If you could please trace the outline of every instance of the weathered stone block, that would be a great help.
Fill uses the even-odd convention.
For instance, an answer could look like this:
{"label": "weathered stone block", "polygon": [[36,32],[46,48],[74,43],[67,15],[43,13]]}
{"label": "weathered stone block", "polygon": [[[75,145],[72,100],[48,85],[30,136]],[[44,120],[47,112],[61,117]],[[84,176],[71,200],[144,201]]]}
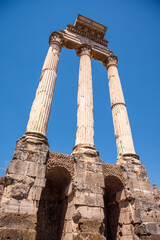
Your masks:
{"label": "weathered stone block", "polygon": [[75,204],[79,205],[83,205],[92,206],[99,207],[97,206],[103,207],[104,205],[103,200],[103,196],[102,194],[98,194],[85,191],[79,192],[81,191],[76,191],[75,196]]}
{"label": "weathered stone block", "polygon": [[106,240],[106,238],[101,235],[97,233],[80,233],[73,239],[76,240],[87,240],[85,239],[90,240]]}
{"label": "weathered stone block", "polygon": [[21,183],[22,184],[16,183],[18,184],[13,185],[10,192],[10,196],[18,200],[20,200],[26,198],[27,198],[29,190],[29,186],[26,185]]}
{"label": "weathered stone block", "polygon": [[131,236],[132,238],[134,230],[133,228],[133,225],[129,224],[127,225],[123,225],[122,228],[122,236]]}
{"label": "weathered stone block", "polygon": [[8,169],[8,174],[24,175],[26,175],[29,164],[30,163],[25,161],[19,160],[13,160],[15,161],[11,161],[11,163]]}
{"label": "weathered stone block", "polygon": [[4,240],[8,239],[15,240],[35,240],[36,238],[36,232],[35,230],[31,230],[15,229],[0,229],[0,240]]}
{"label": "weathered stone block", "polygon": [[36,226],[37,216],[35,215],[22,214],[18,213],[17,214],[13,213],[0,213],[0,228],[20,228],[20,229],[24,228],[31,229],[35,229]]}
{"label": "weathered stone block", "polygon": [[71,233],[66,233],[65,236],[65,240],[73,240],[73,234]]}
{"label": "weathered stone block", "polygon": [[38,165],[37,172],[36,173],[36,177],[39,178],[45,178],[46,168],[46,166],[44,165]]}
{"label": "weathered stone block", "polygon": [[67,223],[65,231],[68,233],[72,233],[73,229],[73,221],[72,220],[68,220]]}
{"label": "weathered stone block", "polygon": [[139,240],[133,236],[123,236],[119,238],[121,239],[119,240]]}
{"label": "weathered stone block", "polygon": [[83,219],[84,218],[93,219],[101,220],[105,217],[104,216],[103,208],[97,207],[90,207],[84,206],[80,206],[79,205],[78,210],[80,213]]}
{"label": "weathered stone block", "polygon": [[160,217],[160,211],[159,207],[155,201],[148,199],[143,198],[143,199],[140,198],[139,200],[139,198],[135,200],[134,207],[134,221],[135,223],[142,222],[156,222],[160,220],[159,215]]}
{"label": "weathered stone block", "polygon": [[157,235],[159,234],[160,236],[160,224],[155,223],[151,222],[153,223],[145,223],[141,224],[140,229],[141,234],[144,235]]}
{"label": "weathered stone block", "polygon": [[120,210],[119,221],[120,224],[130,224],[132,221],[132,212],[129,206],[129,203],[127,202],[120,202],[119,205]]}
{"label": "weathered stone block", "polygon": [[18,213],[20,204],[18,200],[11,198],[7,198],[3,197],[1,201],[1,212],[12,213]]}
{"label": "weathered stone block", "polygon": [[45,187],[46,181],[46,179],[42,178],[38,178],[38,177],[35,179],[34,186]]}
{"label": "weathered stone block", "polygon": [[82,219],[82,217],[79,221],[79,228],[81,232],[96,232],[102,234],[103,230],[103,225],[102,221],[98,220],[88,219]]}
{"label": "weathered stone block", "polygon": [[40,200],[41,195],[42,191],[42,187],[34,186],[32,188],[32,199],[38,201]]}
{"label": "weathered stone block", "polygon": [[38,210],[36,206],[36,201],[34,204],[33,201],[25,199],[20,202],[20,207],[19,212],[22,214],[36,215],[37,211]]}
{"label": "weathered stone block", "polygon": [[27,173],[28,176],[32,177],[36,177],[37,175],[37,171],[39,166],[38,165],[38,164],[30,162],[28,166]]}

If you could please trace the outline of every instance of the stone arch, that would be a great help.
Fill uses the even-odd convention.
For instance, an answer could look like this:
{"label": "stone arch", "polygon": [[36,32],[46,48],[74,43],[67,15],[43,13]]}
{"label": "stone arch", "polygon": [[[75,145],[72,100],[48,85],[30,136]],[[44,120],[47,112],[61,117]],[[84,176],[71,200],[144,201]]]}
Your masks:
{"label": "stone arch", "polygon": [[66,224],[65,221],[65,217],[67,209],[68,203],[68,191],[69,187],[71,184],[71,176],[69,172],[65,167],[59,166],[53,166],[47,171],[46,176],[46,185],[42,192],[37,215],[37,236],[36,240],[59,240],[64,239],[65,229]]}
{"label": "stone arch", "polygon": [[105,176],[105,185],[104,204],[104,209],[105,217],[104,221],[105,225],[105,232],[104,234],[107,240],[114,240],[119,239],[118,236],[120,236],[119,223],[120,210],[118,198],[121,194],[123,189],[124,189],[124,183],[123,183],[121,178],[115,174],[109,174]]}
{"label": "stone arch", "polygon": [[65,154],[55,152],[51,152],[50,150],[49,155],[49,157],[47,163],[46,176],[50,170],[51,169],[55,167],[62,167],[66,169],[69,173],[71,177],[71,178],[73,182],[75,172],[74,171],[74,159],[71,155]]}

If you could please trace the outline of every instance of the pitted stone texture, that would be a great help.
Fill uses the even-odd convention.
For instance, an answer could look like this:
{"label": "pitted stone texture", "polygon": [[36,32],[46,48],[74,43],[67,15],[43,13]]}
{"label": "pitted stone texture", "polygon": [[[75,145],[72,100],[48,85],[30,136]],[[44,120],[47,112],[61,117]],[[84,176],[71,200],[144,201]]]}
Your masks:
{"label": "pitted stone texture", "polygon": [[122,181],[121,182],[125,187],[125,180],[122,174],[122,168],[121,170],[120,166],[113,164],[106,163],[102,163],[102,167],[104,178],[105,179],[106,177],[110,177],[112,176],[118,179],[120,180],[118,181]]}
{"label": "pitted stone texture", "polygon": [[51,169],[55,167],[62,167],[66,169],[70,174],[73,181],[75,173],[74,166],[74,157],[70,155],[66,154],[65,154],[54,152],[49,151],[49,156],[47,164],[46,175],[50,170]]}
{"label": "pitted stone texture", "polygon": [[7,178],[3,177],[0,177],[0,207],[1,205],[1,199],[4,191],[5,183],[5,179]]}
{"label": "pitted stone texture", "polygon": [[36,233],[35,229],[36,223],[36,214],[34,217],[32,214],[32,216],[25,214],[21,214],[5,213],[1,213],[0,216],[0,239],[3,240],[9,239],[16,240],[18,239],[23,240],[35,240],[36,238]]}
{"label": "pitted stone texture", "polygon": [[[46,173],[46,185],[42,192],[37,215],[37,240],[46,240],[50,239],[55,240],[62,239],[60,240],[69,239],[65,237],[66,233],[70,233],[72,226],[70,222],[72,210],[71,211],[72,205],[70,203],[73,196],[73,190],[74,168],[74,160],[72,156],[65,154],[53,152],[49,152],[49,156],[47,164]],[[69,224],[66,226],[67,222]]]}
{"label": "pitted stone texture", "polygon": [[[95,222],[103,225],[104,214],[103,207],[104,209],[103,196],[104,180],[102,170],[101,160],[99,157],[91,155],[81,153],[77,153],[72,155],[74,158],[75,163],[75,167],[74,190],[74,196],[71,201],[71,205],[70,207],[71,211],[68,211],[68,219],[69,217],[71,222],[67,223],[67,228],[70,233],[75,234],[77,233],[77,228],[81,226],[86,224],[89,233],[83,234],[78,236],[80,237],[84,236],[91,240],[93,236],[103,237],[97,232],[96,234],[96,228],[93,234],[93,227],[89,231],[89,226],[94,225],[91,223]],[[72,226],[70,230],[68,224]],[[84,219],[88,219],[85,223]],[[81,227],[81,231],[85,228]],[[69,232],[66,233],[69,234]],[[85,235],[89,234],[91,235]],[[78,238],[76,239],[82,239]],[[86,238],[81,238],[84,239]]]}
{"label": "pitted stone texture", "polygon": [[149,199],[143,198],[136,198],[134,202],[134,223],[149,222],[155,222],[160,223],[160,209],[156,202],[153,201]]}
{"label": "pitted stone texture", "polygon": [[36,240],[36,232],[33,230],[16,229],[15,229],[2,229],[4,230],[0,230],[0,239],[3,240],[11,239],[12,240]]}
{"label": "pitted stone texture", "polygon": [[119,165],[121,169],[123,178],[124,178],[126,183],[126,187],[132,194],[133,198],[147,198],[151,200],[154,200],[152,187],[150,183],[146,172],[146,168],[141,164],[140,160],[138,160],[131,156],[132,157],[123,157],[118,159],[117,161],[117,165]]}
{"label": "pitted stone texture", "polygon": [[48,145],[42,140],[38,139],[34,139],[33,143],[27,136],[23,136],[17,143],[13,158],[7,172],[5,183],[5,187],[2,198],[1,203],[1,212],[8,213],[19,213],[35,215],[38,209],[38,202],[40,198],[41,192],[45,184],[45,178],[46,164],[48,156]]}
{"label": "pitted stone texture", "polygon": [[[152,188],[146,173],[146,168],[142,165],[140,161],[131,156],[125,157],[124,156],[118,159],[117,163],[121,169],[122,175],[125,180],[126,184],[124,189],[119,197],[119,193],[116,194],[116,201],[119,202],[120,213],[119,220],[119,224],[123,226],[124,225],[133,224],[133,233],[130,235],[136,237],[139,239],[145,239],[144,236],[152,235],[160,237],[160,227],[159,229],[160,221],[160,209],[157,203],[155,202]],[[122,236],[127,232],[122,231]]]}
{"label": "pitted stone texture", "polygon": [[158,205],[160,206],[160,190],[158,189],[156,184],[154,182],[153,185],[153,192],[154,198]]}
{"label": "pitted stone texture", "polygon": [[102,234],[103,233],[103,229],[104,227],[102,222],[97,220],[89,219],[80,219],[79,222],[79,228],[81,232],[97,232]]}
{"label": "pitted stone texture", "polygon": [[101,235],[97,233],[80,233],[73,239],[76,240],[106,240],[106,238]]}

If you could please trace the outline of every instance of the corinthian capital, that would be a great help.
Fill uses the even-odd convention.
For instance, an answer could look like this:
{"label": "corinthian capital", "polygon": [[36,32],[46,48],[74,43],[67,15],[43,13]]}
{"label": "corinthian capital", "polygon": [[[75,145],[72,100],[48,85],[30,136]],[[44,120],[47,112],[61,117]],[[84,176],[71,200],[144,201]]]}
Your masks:
{"label": "corinthian capital", "polygon": [[53,31],[49,38],[49,45],[56,45],[61,49],[63,41],[63,39],[58,32],[54,31],[54,33]]}
{"label": "corinthian capital", "polygon": [[77,50],[76,48],[76,52],[78,56],[87,55],[91,57],[92,53],[92,49],[89,45],[85,44],[82,44]]}
{"label": "corinthian capital", "polygon": [[117,64],[118,60],[117,56],[113,55],[110,55],[110,57],[109,55],[104,63],[104,66],[108,67],[107,68],[107,70],[110,66],[114,66],[113,65],[117,67]]}

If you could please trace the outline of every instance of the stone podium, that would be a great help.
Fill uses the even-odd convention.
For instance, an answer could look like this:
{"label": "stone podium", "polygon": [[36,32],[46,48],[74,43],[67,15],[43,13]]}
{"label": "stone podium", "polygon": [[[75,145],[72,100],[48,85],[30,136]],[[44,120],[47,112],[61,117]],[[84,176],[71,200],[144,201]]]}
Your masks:
{"label": "stone podium", "polygon": [[[15,151],[6,175],[0,182],[3,190],[0,205],[0,239],[25,240],[116,240],[160,240],[160,209],[154,198],[153,191],[144,167],[135,151],[128,115],[117,67],[118,58],[108,48],[108,41],[104,39],[107,27],[79,14],[74,25],[68,24],[64,31],[54,32],[49,36],[49,49],[43,66],[39,84],[29,117],[26,132],[17,142]],[[76,53],[80,60],[78,87],[77,128],[75,145],[71,155],[64,154],[50,151],[46,134],[56,80],[60,52],[62,48],[75,49]],[[94,144],[94,126],[92,80],[91,58],[99,61],[105,66],[108,73],[109,88],[114,129],[118,156],[115,164],[102,163],[99,153]]]}

